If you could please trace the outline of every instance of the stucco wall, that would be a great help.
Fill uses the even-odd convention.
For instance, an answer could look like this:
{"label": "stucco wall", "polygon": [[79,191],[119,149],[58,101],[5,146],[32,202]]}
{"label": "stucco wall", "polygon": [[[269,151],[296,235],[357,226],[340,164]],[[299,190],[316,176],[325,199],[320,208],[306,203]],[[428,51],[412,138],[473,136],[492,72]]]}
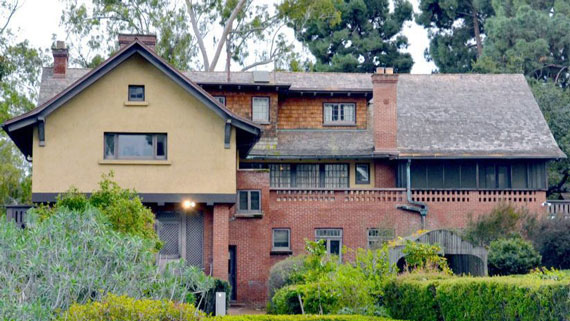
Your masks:
{"label": "stucco wall", "polygon": [[[231,149],[224,149],[224,120],[172,81],[163,73],[138,56],[133,56],[54,112],[46,119],[45,134],[46,146],[40,148],[36,131],[34,135],[32,193],[50,193],[66,191],[72,184],[83,192],[91,192],[96,188],[102,174],[114,170],[116,181],[123,187],[134,188],[141,193],[236,193],[236,157],[235,128],[232,133]],[[104,132],[167,133],[168,161],[103,161]],[[125,106],[129,84],[145,84],[147,106]]]}

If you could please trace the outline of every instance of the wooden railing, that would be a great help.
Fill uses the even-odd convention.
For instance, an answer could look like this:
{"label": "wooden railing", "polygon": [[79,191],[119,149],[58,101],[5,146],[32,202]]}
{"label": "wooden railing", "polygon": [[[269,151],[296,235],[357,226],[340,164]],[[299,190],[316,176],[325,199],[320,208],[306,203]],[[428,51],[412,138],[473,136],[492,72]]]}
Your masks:
{"label": "wooden railing", "polygon": [[561,217],[570,218],[570,200],[548,200],[545,204],[547,208],[548,212],[549,217]]}

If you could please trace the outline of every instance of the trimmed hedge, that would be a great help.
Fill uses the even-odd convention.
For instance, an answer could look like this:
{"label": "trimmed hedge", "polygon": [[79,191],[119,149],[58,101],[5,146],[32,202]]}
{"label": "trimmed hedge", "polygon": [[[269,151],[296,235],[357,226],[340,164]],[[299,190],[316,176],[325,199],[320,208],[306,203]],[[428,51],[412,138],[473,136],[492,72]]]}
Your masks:
{"label": "trimmed hedge", "polygon": [[214,317],[208,319],[222,321],[396,321],[390,318],[355,315],[235,315],[237,316]]}
{"label": "trimmed hedge", "polygon": [[413,320],[431,321],[446,320],[500,320],[535,321],[568,320],[570,316],[570,280],[557,281],[549,280],[541,280],[532,276],[492,277],[479,278],[467,277],[461,277],[430,279],[421,279],[417,277],[401,277],[388,283],[385,288],[384,302],[392,317]]}

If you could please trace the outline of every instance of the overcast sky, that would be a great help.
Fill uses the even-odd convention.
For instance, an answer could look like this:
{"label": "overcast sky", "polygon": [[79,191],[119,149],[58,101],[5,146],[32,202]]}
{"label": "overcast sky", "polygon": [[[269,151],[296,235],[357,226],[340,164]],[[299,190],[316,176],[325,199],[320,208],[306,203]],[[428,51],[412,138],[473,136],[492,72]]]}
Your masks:
{"label": "overcast sky", "polygon": [[[21,8],[12,19],[11,26],[12,30],[17,31],[18,39],[21,40],[28,39],[34,46],[38,46],[44,48],[48,48],[52,42],[52,34],[56,35],[58,39],[65,39],[65,34],[63,30],[59,25],[60,17],[63,6],[59,0],[26,0]],[[424,57],[424,51],[430,43],[427,37],[427,31],[413,22],[408,22],[405,26],[403,32],[408,37],[410,45],[408,51],[413,55],[414,63],[412,73],[430,73],[435,68],[433,63],[428,63]],[[416,10],[418,0],[409,0],[413,3]]]}

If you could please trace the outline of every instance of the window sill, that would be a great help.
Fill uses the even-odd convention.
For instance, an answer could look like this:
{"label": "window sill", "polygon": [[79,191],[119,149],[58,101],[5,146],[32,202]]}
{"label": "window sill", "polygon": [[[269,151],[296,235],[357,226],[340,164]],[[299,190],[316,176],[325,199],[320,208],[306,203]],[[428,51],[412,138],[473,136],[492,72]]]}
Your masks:
{"label": "window sill", "polygon": [[261,125],[269,125],[272,123],[268,121],[252,121],[255,123]]}
{"label": "window sill", "polygon": [[146,101],[125,101],[124,104],[124,106],[131,107],[144,107],[148,106],[149,103]]}
{"label": "window sill", "polygon": [[294,253],[290,250],[271,250],[270,253],[270,255],[291,255]]}
{"label": "window sill", "polygon": [[103,165],[161,165],[165,166],[164,165],[168,166],[171,165],[171,161],[167,160],[110,160],[106,159],[104,160],[99,160],[98,164]]}
{"label": "window sill", "polygon": [[236,212],[235,217],[238,218],[259,218],[263,217],[263,212],[259,211],[261,212]]}
{"label": "window sill", "polygon": [[356,127],[356,124],[354,123],[323,123],[323,127]]}

